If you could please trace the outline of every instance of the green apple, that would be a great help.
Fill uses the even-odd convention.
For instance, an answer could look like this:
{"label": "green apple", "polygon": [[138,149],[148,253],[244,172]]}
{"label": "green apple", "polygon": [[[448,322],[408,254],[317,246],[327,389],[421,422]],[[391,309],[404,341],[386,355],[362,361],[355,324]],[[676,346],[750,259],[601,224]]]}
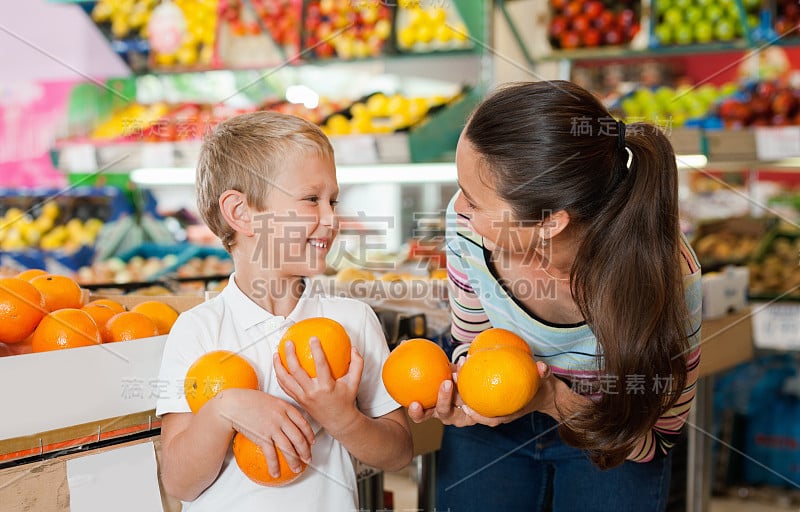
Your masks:
{"label": "green apple", "polygon": [[691,44],[693,40],[693,33],[692,28],[687,25],[683,24],[675,27],[674,36],[676,44],[683,45]]}
{"label": "green apple", "polygon": [[673,6],[673,3],[669,0],[657,0],[656,3],[656,10],[658,14],[662,14],[671,7]]}
{"label": "green apple", "polygon": [[712,41],[714,31],[711,22],[705,20],[701,20],[694,25],[694,37],[698,43],[707,43]]}
{"label": "green apple", "polygon": [[721,18],[717,23],[714,31],[717,38],[722,41],[729,41],[735,38],[736,33],[735,22],[727,18]]}
{"label": "green apple", "polygon": [[676,7],[672,7],[663,13],[663,19],[665,23],[675,27],[682,25],[683,21],[683,11]]}
{"label": "green apple", "polygon": [[674,4],[674,6],[682,10],[686,9],[692,5],[692,0],[673,0]]}
{"label": "green apple", "polygon": [[704,11],[700,7],[694,6],[690,6],[685,9],[684,14],[684,18],[687,23],[694,25],[703,18]]}
{"label": "green apple", "polygon": [[668,45],[672,44],[674,39],[673,34],[673,27],[666,23],[661,23],[654,28],[654,33],[658,41],[661,45]]}
{"label": "green apple", "polygon": [[718,4],[711,4],[706,7],[705,12],[705,17],[709,22],[715,23],[724,17],[725,10]]}

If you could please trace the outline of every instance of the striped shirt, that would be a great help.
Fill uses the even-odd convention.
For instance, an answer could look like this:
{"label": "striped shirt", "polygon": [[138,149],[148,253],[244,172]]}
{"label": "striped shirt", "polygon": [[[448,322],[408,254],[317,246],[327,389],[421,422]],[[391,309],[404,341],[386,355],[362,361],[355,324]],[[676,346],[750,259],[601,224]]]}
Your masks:
{"label": "striped shirt", "polygon": [[[452,357],[454,361],[465,354],[472,339],[479,333],[491,327],[503,328],[516,333],[527,341],[536,359],[547,363],[554,374],[571,382],[574,391],[592,397],[603,391],[622,393],[659,385],[630,375],[623,384],[609,378],[598,365],[601,348],[587,323],[565,325],[549,323],[536,317],[514,299],[507,289],[498,280],[487,261],[489,253],[484,247],[482,237],[472,231],[468,219],[454,211],[455,196],[447,207],[446,244],[448,274],[450,287],[451,333],[455,347]],[[681,251],[689,266],[690,274],[683,276],[691,328],[689,335],[690,351],[687,355],[687,376],[685,388],[674,406],[666,411],[628,457],[629,461],[646,462],[652,460],[658,451],[664,453],[672,447],[686,420],[695,394],[700,354],[700,333],[702,298],[700,266],[692,249],[682,236]],[[665,391],[671,383],[671,377],[664,375],[660,390]],[[547,293],[548,289],[544,288],[538,292]]]}

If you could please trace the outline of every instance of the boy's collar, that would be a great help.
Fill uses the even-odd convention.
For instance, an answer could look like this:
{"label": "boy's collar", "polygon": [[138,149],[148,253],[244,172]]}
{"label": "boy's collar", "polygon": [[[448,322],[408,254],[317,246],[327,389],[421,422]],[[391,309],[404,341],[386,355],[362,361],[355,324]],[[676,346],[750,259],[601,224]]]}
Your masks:
{"label": "boy's collar", "polygon": [[[232,273],[229,279],[228,285],[220,292],[220,296],[224,296],[224,300],[230,304],[236,322],[246,329],[254,326],[271,318],[284,318],[281,316],[275,315],[266,310],[251,299],[239,288],[234,279],[236,273]],[[292,319],[303,301],[308,298],[311,289],[308,278],[304,278],[305,287],[297,304],[289,317]]]}

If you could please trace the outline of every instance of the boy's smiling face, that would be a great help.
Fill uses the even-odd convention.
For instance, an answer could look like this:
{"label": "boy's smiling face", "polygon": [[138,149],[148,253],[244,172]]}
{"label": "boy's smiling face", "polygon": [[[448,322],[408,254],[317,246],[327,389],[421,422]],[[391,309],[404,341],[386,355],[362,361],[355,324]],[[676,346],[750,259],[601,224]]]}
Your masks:
{"label": "boy's smiling face", "polygon": [[326,257],[338,232],[338,223],[335,208],[339,192],[334,162],[317,156],[300,154],[286,159],[284,167],[270,182],[270,189],[265,202],[267,206],[265,211],[254,212],[253,219],[257,240],[254,260],[263,270],[274,271],[284,277],[307,276],[324,273],[326,266]]}

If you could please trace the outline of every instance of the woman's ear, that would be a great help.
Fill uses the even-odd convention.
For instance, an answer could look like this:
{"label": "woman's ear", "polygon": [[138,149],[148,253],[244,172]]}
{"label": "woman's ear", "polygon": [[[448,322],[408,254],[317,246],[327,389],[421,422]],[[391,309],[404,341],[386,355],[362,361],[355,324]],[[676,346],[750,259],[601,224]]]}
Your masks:
{"label": "woman's ear", "polygon": [[541,237],[548,240],[556,236],[566,228],[570,221],[570,217],[567,211],[563,210],[559,210],[552,213],[542,222],[542,228]]}
{"label": "woman's ear", "polygon": [[231,228],[238,233],[248,237],[254,236],[254,232],[251,212],[246,200],[244,193],[234,190],[226,190],[221,195],[219,199],[219,205],[222,216]]}

